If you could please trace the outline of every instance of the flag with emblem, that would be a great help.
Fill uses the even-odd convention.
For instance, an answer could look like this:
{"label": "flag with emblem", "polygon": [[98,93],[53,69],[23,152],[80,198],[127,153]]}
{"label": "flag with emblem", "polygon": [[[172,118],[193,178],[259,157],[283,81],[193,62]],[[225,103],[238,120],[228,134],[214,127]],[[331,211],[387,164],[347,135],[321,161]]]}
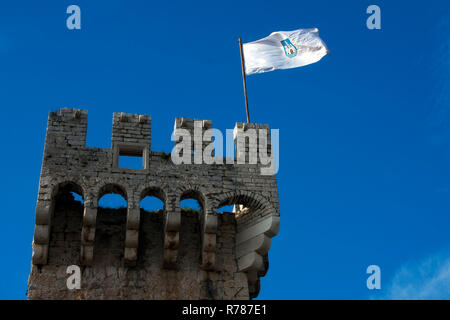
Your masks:
{"label": "flag with emblem", "polygon": [[245,72],[246,75],[261,73],[281,69],[286,69],[299,67],[314,63],[318,61],[329,52],[328,48],[319,36],[319,32],[317,28],[310,29],[300,29],[292,31],[280,31],[271,33],[268,37],[252,42],[242,44]]}

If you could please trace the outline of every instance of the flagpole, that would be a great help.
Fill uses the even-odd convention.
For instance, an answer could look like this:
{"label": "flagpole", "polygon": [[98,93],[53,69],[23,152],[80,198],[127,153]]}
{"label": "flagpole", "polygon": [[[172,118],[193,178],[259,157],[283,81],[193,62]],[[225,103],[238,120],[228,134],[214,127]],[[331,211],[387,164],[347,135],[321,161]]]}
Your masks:
{"label": "flagpole", "polygon": [[245,63],[244,59],[242,42],[240,36],[238,40],[239,42],[240,50],[241,62],[242,70],[243,82],[245,101],[246,112],[247,118],[247,123],[250,123],[249,111],[248,104],[247,93],[246,82],[245,67]]}

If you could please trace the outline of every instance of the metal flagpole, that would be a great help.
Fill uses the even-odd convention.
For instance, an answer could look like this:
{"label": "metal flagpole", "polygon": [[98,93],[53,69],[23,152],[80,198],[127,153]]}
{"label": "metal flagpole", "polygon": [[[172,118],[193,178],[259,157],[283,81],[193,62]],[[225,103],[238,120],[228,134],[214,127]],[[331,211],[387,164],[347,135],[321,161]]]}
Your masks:
{"label": "metal flagpole", "polygon": [[240,53],[241,59],[242,72],[243,80],[244,91],[245,101],[246,111],[247,119],[247,123],[250,123],[249,111],[248,104],[247,93],[246,84],[245,65],[244,57],[243,52],[242,42],[240,36],[239,38]]}

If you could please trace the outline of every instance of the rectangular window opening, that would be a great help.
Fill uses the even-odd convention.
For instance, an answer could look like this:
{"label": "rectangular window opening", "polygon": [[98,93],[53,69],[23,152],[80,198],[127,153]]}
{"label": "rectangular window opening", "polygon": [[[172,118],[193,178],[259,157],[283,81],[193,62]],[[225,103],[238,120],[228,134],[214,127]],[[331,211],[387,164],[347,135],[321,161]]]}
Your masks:
{"label": "rectangular window opening", "polygon": [[143,169],[143,159],[142,155],[131,156],[125,155],[119,155],[119,162],[118,166],[119,168],[128,169],[136,169],[138,170]]}
{"label": "rectangular window opening", "polygon": [[113,162],[113,168],[131,169],[138,170],[143,170],[147,169],[148,163],[147,164],[149,154],[148,147],[144,145],[142,145],[131,143],[119,143],[113,146],[114,151]]}

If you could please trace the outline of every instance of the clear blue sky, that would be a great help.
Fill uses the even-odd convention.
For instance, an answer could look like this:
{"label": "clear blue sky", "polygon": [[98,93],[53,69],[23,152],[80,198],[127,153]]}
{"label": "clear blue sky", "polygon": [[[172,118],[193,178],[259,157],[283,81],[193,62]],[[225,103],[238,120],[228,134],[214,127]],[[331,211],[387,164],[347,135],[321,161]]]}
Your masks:
{"label": "clear blue sky", "polygon": [[[0,298],[24,299],[30,266],[35,207],[48,112],[64,107],[89,109],[88,146],[109,147],[113,112],[143,113],[152,115],[152,150],[170,152],[172,145],[170,139],[174,118],[181,116],[208,119],[219,129],[233,128],[235,121],[245,121],[239,52],[237,39],[240,35],[245,42],[260,39],[274,31],[316,27],[333,54],[308,67],[248,76],[249,101],[252,121],[280,129],[280,167],[278,182],[282,221],[279,235],[272,239],[269,270],[263,281],[259,299],[354,299],[398,297],[395,292],[403,284],[422,294],[443,275],[434,297],[449,298],[450,196],[450,108],[449,1],[442,1],[204,1],[47,1],[17,1],[0,4],[0,91],[3,181],[1,185],[2,205],[1,221]],[[382,289],[376,293],[366,288],[366,267],[372,264],[380,265],[382,275]],[[66,7],[71,4],[80,5],[82,14],[82,30],[71,31],[66,28]],[[372,3],[381,7],[382,30],[368,30],[366,9]],[[404,274],[419,274],[406,281]]]}

